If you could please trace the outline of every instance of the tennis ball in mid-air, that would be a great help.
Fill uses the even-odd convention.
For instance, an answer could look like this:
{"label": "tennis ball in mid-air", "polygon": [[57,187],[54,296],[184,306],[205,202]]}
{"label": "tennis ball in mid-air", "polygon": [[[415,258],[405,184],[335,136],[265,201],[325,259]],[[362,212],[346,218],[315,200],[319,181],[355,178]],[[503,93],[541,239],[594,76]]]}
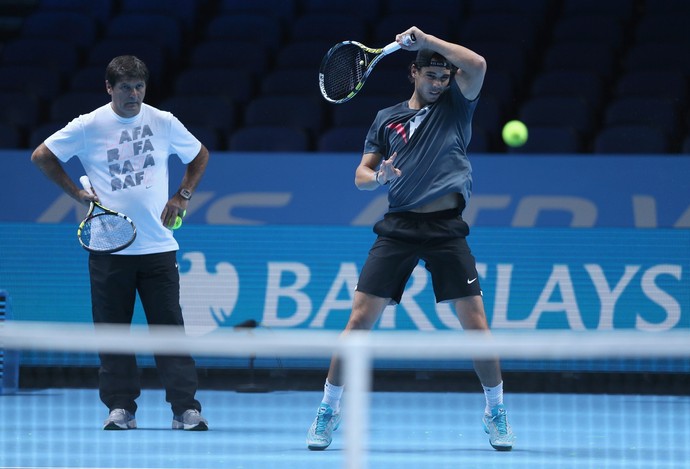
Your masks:
{"label": "tennis ball in mid-air", "polygon": [[518,120],[511,120],[505,124],[502,130],[502,138],[507,145],[513,147],[519,147],[525,144],[528,138],[528,130],[524,123]]}

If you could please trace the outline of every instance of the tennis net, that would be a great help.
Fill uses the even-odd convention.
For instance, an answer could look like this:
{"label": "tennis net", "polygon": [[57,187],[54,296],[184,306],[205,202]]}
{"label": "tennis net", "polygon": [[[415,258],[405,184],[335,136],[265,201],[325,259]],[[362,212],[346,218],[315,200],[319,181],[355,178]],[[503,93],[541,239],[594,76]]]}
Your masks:
{"label": "tennis net", "polygon": [[[20,387],[16,394],[1,396],[0,465],[10,467],[344,467],[348,469],[390,467],[448,467],[501,464],[505,467],[683,467],[690,458],[690,399],[686,391],[690,344],[686,330],[660,333],[629,331],[593,332],[540,331],[495,332],[490,336],[469,331],[340,333],[302,330],[220,330],[204,336],[184,336],[166,327],[112,326],[95,331],[90,324],[42,323],[7,321],[1,329],[3,348],[24,353],[94,354],[98,352],[135,353],[141,358],[155,354],[191,353],[196,359],[201,376],[220,375],[215,386],[206,388],[202,378],[199,396],[212,431],[199,435],[160,432],[169,427],[167,410],[155,414],[151,408],[166,408],[160,387],[144,388],[137,417],[139,429],[122,437],[100,431],[99,423],[106,413],[90,380],[67,383],[59,379],[46,389]],[[448,368],[447,364],[498,356],[513,369],[504,373],[506,401],[517,438],[516,449],[508,455],[491,451],[481,430],[483,399],[478,381],[474,388],[433,386],[433,380],[461,382],[472,366]],[[321,397],[319,384],[308,391],[303,384],[287,381],[303,379],[305,368],[323,379],[328,358],[335,353],[343,358],[346,387],[343,425],[330,449],[317,453],[307,451],[304,439]],[[572,374],[616,382],[619,393],[587,393],[587,387],[567,389],[551,386],[556,379],[572,380]],[[229,365],[234,359],[258,367],[263,382],[250,393],[241,393],[231,376],[247,370]],[[380,391],[392,370],[409,370],[417,386]],[[561,372],[520,373],[520,363],[557,363]],[[273,383],[265,370],[282,370],[281,384]],[[681,383],[665,390],[653,386],[657,380]],[[626,369],[626,373],[591,371],[599,369]],[[70,373],[64,367],[55,367],[54,375]],[[532,383],[519,382],[527,377]]]}

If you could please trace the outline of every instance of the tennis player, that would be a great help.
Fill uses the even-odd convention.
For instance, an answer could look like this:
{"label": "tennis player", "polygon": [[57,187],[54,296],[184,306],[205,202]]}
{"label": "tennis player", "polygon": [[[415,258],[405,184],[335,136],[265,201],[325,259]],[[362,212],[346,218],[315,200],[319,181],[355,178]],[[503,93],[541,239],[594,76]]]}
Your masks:
{"label": "tennis player", "polygon": [[[472,168],[467,156],[467,147],[470,141],[472,117],[478,102],[487,67],[484,58],[463,46],[450,43],[413,27],[395,37],[403,49],[418,52],[409,69],[409,77],[415,88],[410,99],[379,111],[366,137],[362,159],[355,172],[355,185],[361,190],[388,189],[389,208],[384,218],[375,224],[374,231],[378,236],[361,271],[349,320],[344,331],[372,329],[386,306],[400,302],[407,280],[421,259],[431,274],[436,301],[452,303],[463,329],[489,331],[475,260],[466,241],[470,229],[461,216],[472,190]],[[474,368],[484,391],[486,403],[483,418],[483,426],[491,445],[499,451],[512,450],[514,438],[503,403],[503,384],[499,359],[474,360]],[[333,356],[326,380],[323,398],[307,436],[307,447],[312,450],[323,450],[329,446],[341,419],[340,402],[344,387],[339,357]],[[400,38],[413,33],[417,41],[405,46]]]}
{"label": "tennis player", "polygon": [[[77,117],[38,146],[31,157],[33,163],[72,198],[87,204],[95,197],[75,184],[61,165],[76,155],[84,168],[101,203],[105,206],[129,216],[137,226],[137,236],[132,245],[112,255],[89,254],[89,266],[93,320],[96,325],[107,323],[128,324],[132,322],[136,294],[138,293],[149,324],[179,326],[180,335],[185,333],[179,298],[179,274],[175,255],[179,247],[170,229],[179,215],[183,217],[189,201],[205,170],[209,157],[208,151],[173,115],[143,103],[150,72],[139,58],[127,55],[114,58],[105,69],[105,87],[112,101],[87,114]],[[100,397],[110,412],[102,427],[106,430],[123,430],[136,428],[136,400],[141,392],[136,356],[100,353],[99,385]],[[173,412],[172,429],[208,430],[207,421],[201,414],[201,404],[194,398],[199,384],[194,359],[187,355],[174,356],[156,355],[155,362]],[[169,199],[168,158],[175,153],[187,167],[179,188]]]}

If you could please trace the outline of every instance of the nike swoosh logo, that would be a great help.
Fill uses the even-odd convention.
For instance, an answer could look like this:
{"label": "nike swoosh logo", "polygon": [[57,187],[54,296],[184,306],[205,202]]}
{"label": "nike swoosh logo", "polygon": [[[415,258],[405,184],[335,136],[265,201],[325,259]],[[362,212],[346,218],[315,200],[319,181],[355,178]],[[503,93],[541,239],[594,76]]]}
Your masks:
{"label": "nike swoosh logo", "polygon": [[471,284],[475,282],[477,279],[477,277],[474,277],[476,278],[469,280],[471,279],[467,279],[467,284]]}

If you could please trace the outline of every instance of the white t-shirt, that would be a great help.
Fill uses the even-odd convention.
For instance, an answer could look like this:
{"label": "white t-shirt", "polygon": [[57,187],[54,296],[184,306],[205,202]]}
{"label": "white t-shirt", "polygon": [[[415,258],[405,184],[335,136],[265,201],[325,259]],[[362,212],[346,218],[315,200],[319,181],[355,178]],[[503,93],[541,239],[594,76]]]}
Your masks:
{"label": "white t-shirt", "polygon": [[102,204],[106,207],[125,214],[133,220],[137,229],[137,236],[132,245],[116,254],[136,255],[165,252],[180,249],[172,232],[161,223],[160,216],[169,198],[169,183],[168,158],[175,154],[187,165],[199,152],[202,144],[172,114],[142,103],[140,114],[131,118],[124,118],[115,114],[109,103],[89,113],[78,117],[44,141],[45,145],[64,163],[76,155],[81,162]]}

